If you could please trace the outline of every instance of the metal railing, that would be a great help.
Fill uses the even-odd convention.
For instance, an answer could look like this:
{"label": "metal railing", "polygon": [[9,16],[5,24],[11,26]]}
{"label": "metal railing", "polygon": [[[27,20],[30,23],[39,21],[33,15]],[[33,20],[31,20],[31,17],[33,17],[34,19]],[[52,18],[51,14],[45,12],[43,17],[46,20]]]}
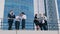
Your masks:
{"label": "metal railing", "polygon": [[[8,30],[8,21],[7,20],[9,19],[5,18],[0,18],[0,29],[4,30]],[[60,26],[59,25],[60,23],[48,23],[48,30],[56,30],[60,30]],[[35,30],[35,26],[33,21],[33,23],[30,22],[30,19],[28,23],[27,21],[28,24],[24,25],[26,26],[26,30]],[[15,30],[15,25],[13,23],[12,29]],[[22,26],[20,23],[20,31]],[[6,22],[3,21],[6,20]],[[53,28],[55,29],[50,29]],[[52,24],[52,28],[51,26]],[[54,20],[55,20],[55,19],[54,18]],[[59,18],[59,20],[60,20],[60,19]],[[30,25],[30,23],[31,23],[31,24]],[[56,29],[56,28],[57,28],[58,29]]]}
{"label": "metal railing", "polygon": [[[8,30],[8,19],[6,18],[0,18],[0,22],[1,20],[0,25],[0,29],[4,30]],[[28,23],[28,21],[25,22],[29,24],[25,24],[25,27],[27,28],[24,29],[29,30],[34,30],[34,23],[29,22],[31,21],[30,19]],[[12,30],[15,30],[15,18],[12,26]],[[20,31],[22,29],[22,25],[20,21]],[[26,27],[26,26],[27,26],[28,27]],[[30,27],[31,26],[33,27]]]}

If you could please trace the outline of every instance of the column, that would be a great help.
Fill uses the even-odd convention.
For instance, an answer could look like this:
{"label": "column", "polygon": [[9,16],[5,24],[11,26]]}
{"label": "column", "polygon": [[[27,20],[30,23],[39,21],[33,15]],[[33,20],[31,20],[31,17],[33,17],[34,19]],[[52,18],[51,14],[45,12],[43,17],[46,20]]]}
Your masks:
{"label": "column", "polygon": [[1,27],[1,18],[3,18],[4,12],[4,4],[5,0],[0,0],[0,29]]}
{"label": "column", "polygon": [[47,11],[47,17],[49,18],[48,21],[48,26],[49,28],[47,29],[52,30],[58,30],[59,29],[58,26],[58,14],[56,2],[55,0],[46,0],[46,5],[47,9],[46,7]]}

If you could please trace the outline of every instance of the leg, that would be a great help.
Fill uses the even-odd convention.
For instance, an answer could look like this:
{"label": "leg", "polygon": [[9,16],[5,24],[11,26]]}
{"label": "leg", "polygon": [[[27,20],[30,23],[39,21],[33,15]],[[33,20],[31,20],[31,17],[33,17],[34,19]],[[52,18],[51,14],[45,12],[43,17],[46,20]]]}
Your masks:
{"label": "leg", "polygon": [[41,25],[40,28],[42,30],[43,30]]}
{"label": "leg", "polygon": [[19,30],[20,23],[21,22],[17,21],[15,23],[15,29],[18,30]]}
{"label": "leg", "polygon": [[15,28],[17,31],[17,21],[15,21]]}
{"label": "leg", "polygon": [[47,30],[47,27],[44,23],[43,28],[45,30]]}
{"label": "leg", "polygon": [[8,30],[11,30],[12,28],[13,21],[9,21],[8,23],[9,25]]}
{"label": "leg", "polygon": [[8,20],[8,30],[10,30],[10,22]]}
{"label": "leg", "polygon": [[22,22],[22,29],[25,29],[25,19],[23,19]]}
{"label": "leg", "polygon": [[35,29],[39,30],[39,25],[35,26],[38,28]]}
{"label": "leg", "polygon": [[40,22],[39,25],[39,26],[41,30],[43,30],[42,27],[43,26]]}
{"label": "leg", "polygon": [[19,30],[20,22],[18,20],[17,26],[17,30]]}
{"label": "leg", "polygon": [[46,19],[44,25],[44,30],[48,30],[48,27]]}
{"label": "leg", "polygon": [[39,24],[36,20],[36,22],[34,22],[36,26],[36,30],[39,30]]}

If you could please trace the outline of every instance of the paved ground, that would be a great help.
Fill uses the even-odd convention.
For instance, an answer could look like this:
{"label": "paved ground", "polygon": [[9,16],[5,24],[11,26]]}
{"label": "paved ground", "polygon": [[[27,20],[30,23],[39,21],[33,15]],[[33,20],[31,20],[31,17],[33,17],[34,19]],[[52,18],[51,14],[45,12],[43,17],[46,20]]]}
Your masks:
{"label": "paved ground", "polygon": [[35,31],[31,30],[33,31],[29,30],[17,30],[19,31],[13,30],[12,31],[10,30],[11,31],[5,30],[0,30],[0,34],[59,34],[59,32],[57,31]]}

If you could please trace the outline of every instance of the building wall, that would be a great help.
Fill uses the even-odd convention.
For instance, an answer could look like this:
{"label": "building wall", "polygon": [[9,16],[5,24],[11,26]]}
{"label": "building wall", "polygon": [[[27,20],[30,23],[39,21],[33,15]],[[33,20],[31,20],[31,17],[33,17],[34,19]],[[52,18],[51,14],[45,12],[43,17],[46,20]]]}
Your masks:
{"label": "building wall", "polygon": [[[58,21],[57,20],[56,6],[55,6],[55,1],[54,0],[52,1],[52,0],[47,0],[46,4],[47,3],[46,9],[47,9],[47,16],[50,19],[51,18],[52,20],[50,20],[50,22],[48,22],[48,24],[53,23],[53,24],[56,23],[56,25],[52,25],[52,24],[51,25],[48,25],[50,30],[53,30],[54,29],[55,30],[55,27],[57,27],[56,30],[58,30]],[[44,0],[34,0],[34,14],[36,14],[36,13],[39,14],[39,13],[45,13],[45,6],[44,6]],[[3,18],[4,17],[4,5],[5,5],[5,1],[4,0],[0,0],[0,3],[1,5],[0,5],[0,10],[2,11],[0,12],[0,18]],[[54,28],[52,27],[55,26]],[[52,13],[53,15],[51,15]],[[1,19],[0,20],[1,21]],[[1,23],[0,24],[1,25]],[[56,19],[55,18],[56,18]],[[51,25],[52,25],[52,26]],[[0,26],[1,27],[1,26]]]}
{"label": "building wall", "polygon": [[45,13],[45,11],[44,0],[34,0],[34,14],[38,14]]}
{"label": "building wall", "polygon": [[0,29],[1,27],[1,21],[4,15],[4,4],[5,0],[0,0]]}
{"label": "building wall", "polygon": [[59,30],[60,28],[60,0],[57,0],[57,5],[59,17]]}
{"label": "building wall", "polygon": [[56,2],[58,1],[54,0],[47,0],[46,2],[47,6],[46,4],[47,10],[47,17],[49,18],[48,21],[48,26],[49,28],[47,29],[52,30],[59,30],[58,24],[58,20],[59,18],[57,6]]}
{"label": "building wall", "polygon": [[[33,19],[34,19],[34,14],[38,13],[37,14],[43,13],[42,14],[45,13],[45,6],[44,6],[44,0],[31,0],[29,1],[29,0],[15,0],[15,1],[13,0],[12,2],[11,0],[5,0],[5,4],[4,4],[4,19],[3,19],[4,21],[3,21],[3,24],[4,26],[3,26],[3,29],[7,29],[8,28],[8,26],[5,26],[9,24],[7,23],[7,16],[10,10],[13,10],[15,14],[15,15],[18,15],[19,13],[21,13],[21,12],[25,12],[26,15],[27,15],[27,20],[26,20],[26,24],[32,25],[31,26],[29,26],[29,30],[31,28],[33,29]],[[14,26],[13,26],[13,29],[14,29]],[[26,1],[28,1],[28,3]],[[29,20],[31,20],[29,21]],[[15,2],[16,1],[16,2]],[[34,2],[34,3],[33,2]],[[39,15],[38,16],[39,16]],[[30,23],[30,24],[29,23]],[[27,28],[27,27],[26,27]]]}
{"label": "building wall", "polygon": [[[30,30],[33,29],[33,25],[34,13],[34,7],[33,0],[5,0],[4,11],[4,15],[3,26],[4,24],[3,28],[4,30],[9,28],[7,27],[9,26],[5,26],[8,25],[8,21],[7,17],[9,12],[11,11],[9,10],[13,10],[13,11],[15,15],[16,16],[20,14],[22,12],[24,12],[25,13],[27,17],[25,25],[25,29],[29,30],[30,28]],[[16,24],[14,23],[13,24],[12,29],[15,29],[14,25]],[[20,30],[22,26],[21,27],[22,24],[20,22]],[[13,21],[15,22],[15,20]]]}

